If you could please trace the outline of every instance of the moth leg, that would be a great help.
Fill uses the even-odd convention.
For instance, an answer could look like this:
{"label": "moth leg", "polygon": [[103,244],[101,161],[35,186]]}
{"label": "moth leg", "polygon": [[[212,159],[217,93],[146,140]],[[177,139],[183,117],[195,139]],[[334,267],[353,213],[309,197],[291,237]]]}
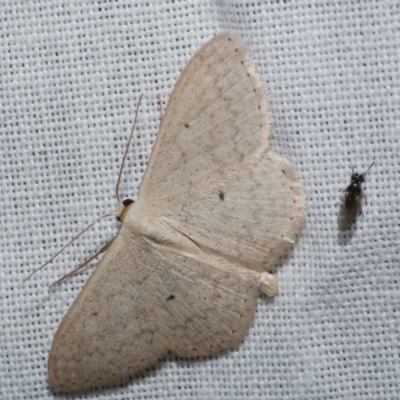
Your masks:
{"label": "moth leg", "polygon": [[61,278],[51,284],[50,287],[52,287],[60,283],[66,279],[72,276],[82,269],[99,255],[107,250],[114,240],[116,238],[113,238],[98,251],[73,270],[68,273]]}

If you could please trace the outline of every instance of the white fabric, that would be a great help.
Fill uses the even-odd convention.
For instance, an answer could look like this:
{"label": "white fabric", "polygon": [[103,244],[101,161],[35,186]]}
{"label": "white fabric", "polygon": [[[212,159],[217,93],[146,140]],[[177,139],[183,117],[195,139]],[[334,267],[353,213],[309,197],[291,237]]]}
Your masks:
{"label": "white fabric", "polygon": [[[0,7],[0,95],[1,107],[0,130],[1,234],[1,278],[0,399],[50,399],[55,397],[48,385],[46,363],[54,332],[94,266],[51,290],[47,286],[83,261],[118,231],[117,221],[103,221],[48,266],[23,284],[22,280],[95,217],[116,207],[114,188],[119,165],[139,95],[145,94],[121,189],[123,198],[135,196],[159,124],[158,93],[166,100],[181,70],[194,51],[219,31],[230,30],[246,45],[267,91],[274,122],[271,144],[274,151],[288,158],[296,169],[304,187],[307,203],[307,225],[293,254],[278,271],[280,289],[274,300],[260,299],[253,327],[240,348],[217,357],[198,360],[169,359],[124,386],[79,395],[74,398],[113,399],[399,399],[400,391],[399,169],[400,99],[400,9],[398,1],[333,2],[243,2],[213,1],[107,2],[2,0]],[[339,234],[336,221],[341,188],[348,186],[353,165],[360,174],[375,160],[364,187],[368,201],[351,234]]]}

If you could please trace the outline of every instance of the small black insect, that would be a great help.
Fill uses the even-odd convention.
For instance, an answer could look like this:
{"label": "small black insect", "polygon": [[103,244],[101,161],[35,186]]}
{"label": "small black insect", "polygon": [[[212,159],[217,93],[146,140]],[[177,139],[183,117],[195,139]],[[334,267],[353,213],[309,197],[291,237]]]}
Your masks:
{"label": "small black insect", "polygon": [[341,190],[344,194],[341,199],[341,207],[339,212],[338,221],[338,226],[341,231],[349,230],[354,222],[359,211],[362,213],[361,201],[363,197],[366,198],[363,194],[361,185],[365,182],[366,175],[371,167],[374,165],[374,161],[365,172],[361,174],[355,173],[353,168],[351,177],[351,181],[349,185],[346,189]]}

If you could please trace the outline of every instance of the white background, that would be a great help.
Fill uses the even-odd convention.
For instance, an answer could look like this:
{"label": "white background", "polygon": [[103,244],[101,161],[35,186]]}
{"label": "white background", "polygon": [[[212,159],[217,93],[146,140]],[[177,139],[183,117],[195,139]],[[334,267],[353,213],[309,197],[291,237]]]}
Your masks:
{"label": "white background", "polygon": [[[75,398],[130,399],[400,399],[400,268],[399,264],[400,54],[400,7],[398,1],[291,2],[169,1],[50,1],[3,0],[0,4],[0,224],[0,309],[1,327],[0,350],[0,399],[55,398],[47,382],[47,356],[55,330],[94,266],[51,290],[48,285],[71,270],[118,232],[117,221],[103,221],[47,267],[24,284],[22,279],[52,256],[65,241],[77,233],[93,218],[116,207],[114,188],[119,166],[139,95],[145,93],[121,189],[123,197],[135,197],[159,124],[158,92],[167,100],[179,73],[195,50],[220,31],[231,30],[246,46],[267,91],[274,121],[271,148],[291,161],[303,185],[307,203],[306,227],[295,251],[278,272],[280,288],[272,302],[260,297],[254,324],[241,347],[218,357],[195,360],[168,359],[125,386],[87,393]],[[337,228],[339,189],[348,186],[353,165],[361,173],[375,160],[364,187],[368,202],[352,231],[341,235]]]}

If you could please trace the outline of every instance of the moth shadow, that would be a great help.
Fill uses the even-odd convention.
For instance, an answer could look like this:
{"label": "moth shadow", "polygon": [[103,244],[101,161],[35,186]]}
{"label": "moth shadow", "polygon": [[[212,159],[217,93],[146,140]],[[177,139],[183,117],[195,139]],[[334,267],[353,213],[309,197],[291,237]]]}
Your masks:
{"label": "moth shadow", "polygon": [[[300,238],[300,234],[297,234],[294,239],[294,241],[291,245],[284,249],[282,253],[276,257],[276,258],[272,264],[268,266],[265,270],[270,273],[272,274],[276,274],[278,270],[286,265],[292,257],[295,249],[295,247]],[[266,295],[266,299],[274,299],[267,296]],[[302,230],[303,231],[304,230],[304,226],[303,225]]]}
{"label": "moth shadow", "polygon": [[49,391],[55,398],[64,399],[76,399],[80,395],[84,395],[86,400],[91,398],[95,399],[99,398],[100,393],[102,396],[106,395],[106,398],[113,398],[116,394],[118,389],[122,390],[134,384],[155,376],[158,370],[162,368],[163,364],[170,359],[168,355],[155,362],[152,366],[145,369],[129,377],[118,383],[110,385],[95,386],[80,390],[69,392],[58,392],[54,390],[49,385]]}
{"label": "moth shadow", "polygon": [[220,353],[213,355],[204,356],[182,357],[176,355],[172,353],[166,357],[165,361],[172,361],[180,368],[190,367],[199,363],[204,362],[210,361],[218,358],[225,354],[229,353],[232,349],[231,347],[230,349],[221,351]]}
{"label": "moth shadow", "polygon": [[240,347],[245,339],[245,337],[235,345],[212,355],[187,357],[181,357],[171,352],[169,352],[164,356],[155,362],[152,366],[145,369],[119,383],[112,385],[97,386],[78,391],[68,392],[60,392],[54,391],[49,385],[49,391],[55,398],[64,399],[74,399],[81,395],[85,396],[86,399],[97,398],[100,394],[110,398],[116,395],[116,391],[124,389],[128,387],[133,386],[137,383],[142,382],[148,378],[152,378],[156,376],[158,370],[162,368],[166,362],[173,362],[179,368],[189,367],[196,364],[213,360],[218,358]]}

